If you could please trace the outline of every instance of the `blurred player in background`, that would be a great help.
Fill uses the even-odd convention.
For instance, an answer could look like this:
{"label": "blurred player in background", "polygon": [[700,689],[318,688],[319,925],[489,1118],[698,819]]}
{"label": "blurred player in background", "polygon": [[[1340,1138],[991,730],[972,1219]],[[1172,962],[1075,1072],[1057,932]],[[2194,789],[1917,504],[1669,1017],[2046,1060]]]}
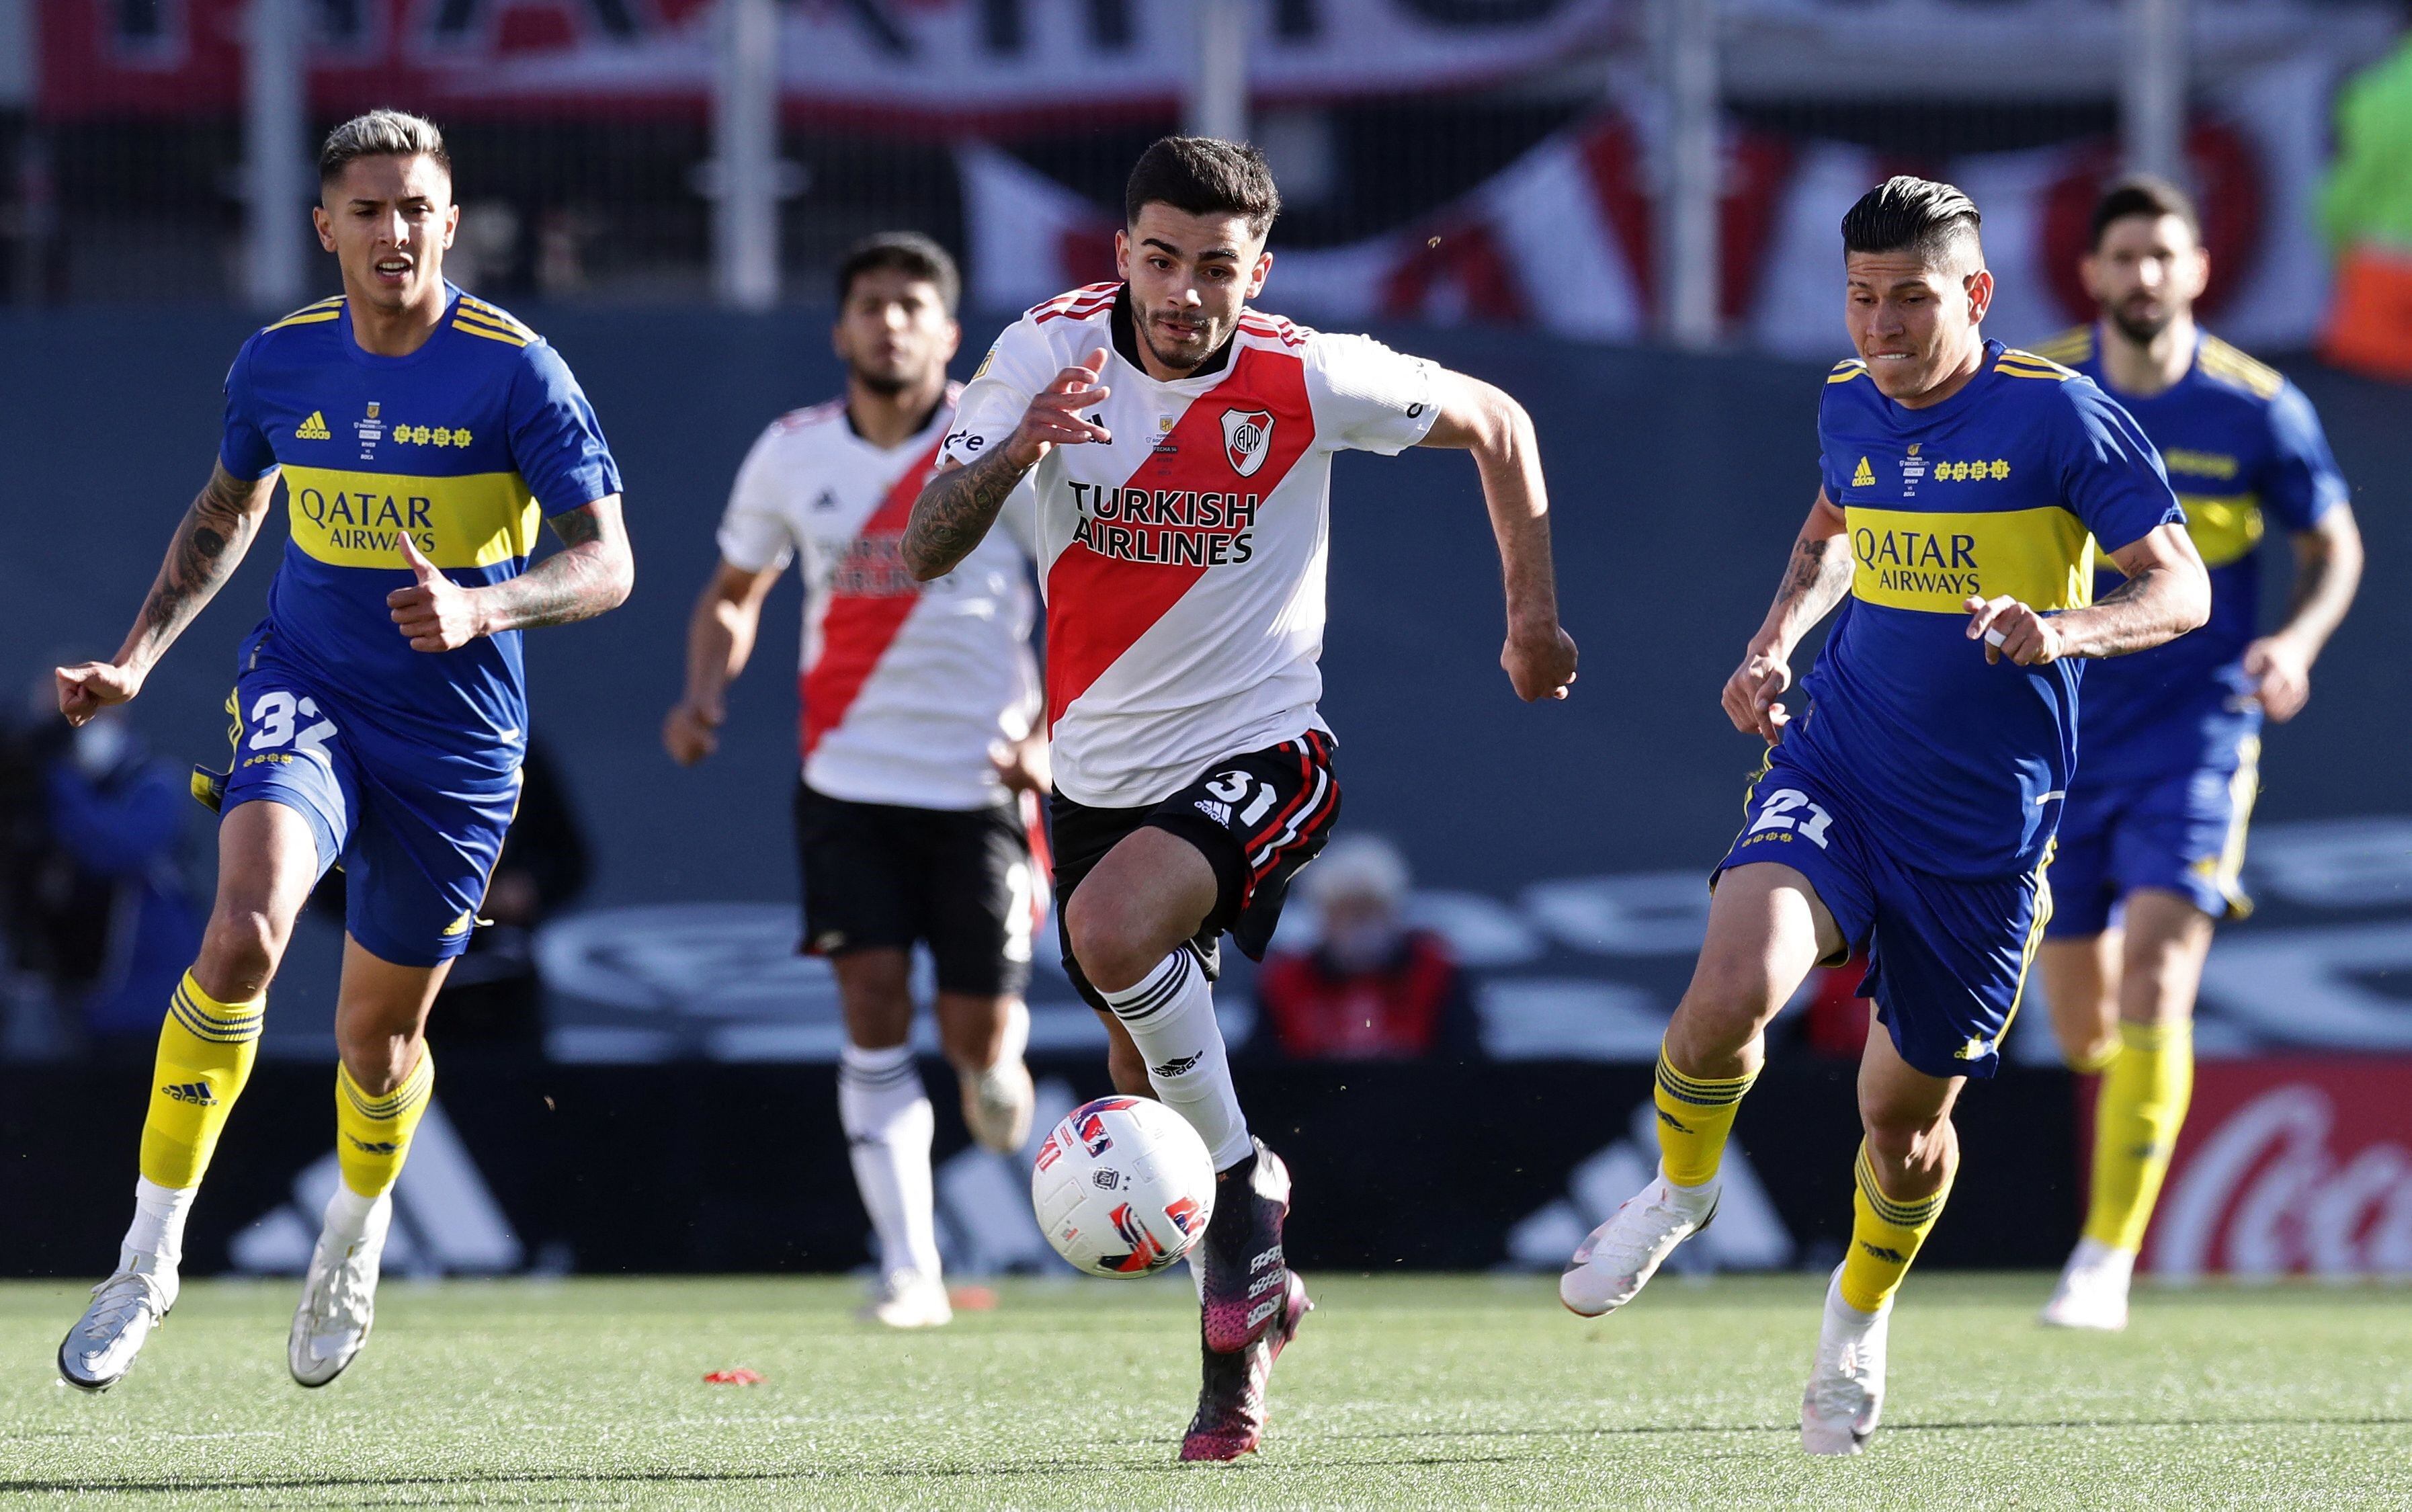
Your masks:
{"label": "blurred player in background", "polygon": [[[2126,409],[2160,451],[2213,585],[2211,623],[2176,642],[2093,668],[2084,683],[2077,771],[2063,807],[2042,968],[2054,1025],[2070,1065],[2102,1075],[2095,1124],[2090,1203],[2083,1233],[2042,1316],[2053,1325],[2110,1329],[2125,1326],[2130,1276],[2189,1101],[2193,1069],[2190,1015],[2215,922],[2249,910],[2238,880],[2256,788],[2262,719],[2284,724],[2305,705],[2312,666],[2352,602],[2363,556],[2346,490],[2309,401],[2280,374],[2198,328],[2191,311],[2210,274],[2194,204],[2171,183],[2139,178],[2114,186],[2096,207],[2083,275],[2102,317],[2037,349],[2090,376]],[[2287,530],[2296,563],[2294,595],[2283,625],[2259,638],[2258,547],[2267,513]]]}
{"label": "blurred player in background", "polygon": [[[158,660],[239,565],[284,477],[291,535],[269,594],[267,617],[243,646],[234,693],[231,772],[196,774],[196,792],[220,810],[218,893],[199,957],[175,991],[160,1036],[133,1222],[116,1268],[59,1348],[59,1369],[71,1385],[96,1391],[117,1382],[175,1299],[186,1212],[255,1058],[268,988],[313,885],[339,860],[346,873],[346,939],[335,1020],[339,1183],[328,1205],[287,1344],[293,1378],[315,1387],[341,1373],[367,1338],[394,1185],[431,1094],[434,1067],[423,1039],[429,1006],[468,940],[520,792],[527,712],[519,630],[590,618],[620,605],[634,581],[616,468],[593,412],[560,356],[521,322],[447,283],[441,268],[459,221],[442,136],[424,119],[383,110],[337,126],[321,148],[317,234],[340,264],[345,292],[272,323],[245,343],[227,376],[224,435],[213,474],[180,525],[137,623],[115,659],[58,669],[59,706],[72,724],[137,696]],[[566,549],[531,566],[540,511]]]}
{"label": "blurred player in background", "polygon": [[1251,309],[1273,262],[1264,246],[1280,197],[1257,150],[1208,138],[1164,138],[1144,153],[1129,179],[1116,252],[1121,282],[1081,287],[1035,308],[1000,336],[964,393],[936,476],[915,505],[904,552],[916,576],[939,580],[978,552],[1005,505],[1036,474],[1038,550],[1045,589],[1056,887],[1067,973],[1108,1025],[1116,1086],[1164,1099],[1198,1129],[1221,1177],[1213,1215],[1193,1256],[1201,1296],[1204,1382],[1184,1460],[1232,1460],[1258,1446],[1269,1370],[1308,1306],[1282,1250],[1290,1181],[1282,1161],[1248,1131],[1210,996],[1222,932],[1261,959],[1292,876],[1323,847],[1339,807],[1331,734],[1317,712],[1331,458],[1345,448],[1393,454],[1416,444],[1474,450],[1505,569],[1508,636],[1502,661],[1522,698],[1564,697],[1576,650],[1558,624],[1542,477],[1530,418],[1502,391],[1360,336],[1321,334]]}
{"label": "blurred player in background", "polygon": [[[1741,833],[1719,865],[1701,959],[1667,1033],[1656,1077],[1661,1171],[1578,1249],[1560,1285],[1568,1308],[1594,1316],[1629,1302],[1675,1246],[1715,1215],[1720,1157],[1737,1108],[1764,1059],[1762,1030],[1814,966],[1864,949],[1881,1026],[1871,1025],[1858,1081],[1863,1131],[1851,1243],[1831,1284],[1802,1417],[1803,1447],[1816,1454],[1855,1454],[1879,1420],[1892,1298],[1948,1196],[1959,1159],[1950,1109],[1967,1076],[1992,1077],[2051,901],[2042,877],[2073,764],[2080,658],[2115,656],[2158,645],[2204,623],[2210,587],[2153,447],[2095,384],[2070,370],[1983,338],[1980,325],[1993,297],[1974,204],[1953,186],[1904,177],[1869,191],[1843,219],[1847,324],[1858,355],[1827,377],[1819,418],[1822,484],[1772,607],[1722,697],[1733,725],[1771,742]],[[1780,702],[1801,637],[1847,597],[1805,686],[1813,706],[1794,720]],[[2106,544],[2126,580],[2095,602],[2090,535]]]}
{"label": "blurred player in background", "polygon": [[924,586],[898,556],[907,515],[933,466],[957,396],[946,370],[959,345],[957,268],[942,248],[919,234],[888,233],[857,244],[840,264],[834,347],[849,370],[845,397],[774,420],[743,461],[718,533],[721,562],[690,620],[685,694],[665,720],[664,741],[674,760],[690,766],[714,750],[728,687],[748,663],[766,595],[797,557],[805,589],[801,684],[802,767],[793,805],[804,900],[804,947],[831,961],[847,1029],[839,1067],[839,1108],[860,1192],[881,1245],[882,1283],[867,1315],[900,1329],[943,1325],[952,1318],[935,1240],[931,1157],[934,1118],[912,1052],[911,950],[925,942],[934,958],[939,1038],[959,1079],[965,1122],[981,1144],[1010,1153],[1027,1138],[1035,1094],[1022,1057],[1032,931],[1039,911],[1030,835],[1047,780],[1036,666],[1028,645],[1034,619],[1026,500],[958,571]]}

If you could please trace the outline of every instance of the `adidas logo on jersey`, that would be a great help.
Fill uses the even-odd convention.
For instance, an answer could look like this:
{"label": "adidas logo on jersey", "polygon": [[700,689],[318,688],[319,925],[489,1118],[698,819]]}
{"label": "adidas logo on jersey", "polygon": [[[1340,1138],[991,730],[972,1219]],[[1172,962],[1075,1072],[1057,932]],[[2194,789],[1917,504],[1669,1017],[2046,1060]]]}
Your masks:
{"label": "adidas logo on jersey", "polygon": [[1868,459],[1863,455],[1860,460],[1851,480],[1852,487],[1874,487],[1875,479]]}
{"label": "adidas logo on jersey", "polygon": [[198,1081],[189,1083],[165,1085],[159,1090],[172,1100],[200,1107],[215,1107],[219,1104],[206,1081]]}
{"label": "adidas logo on jersey", "polygon": [[324,419],[322,412],[315,411],[295,430],[296,439],[325,440],[331,439],[331,433]]}

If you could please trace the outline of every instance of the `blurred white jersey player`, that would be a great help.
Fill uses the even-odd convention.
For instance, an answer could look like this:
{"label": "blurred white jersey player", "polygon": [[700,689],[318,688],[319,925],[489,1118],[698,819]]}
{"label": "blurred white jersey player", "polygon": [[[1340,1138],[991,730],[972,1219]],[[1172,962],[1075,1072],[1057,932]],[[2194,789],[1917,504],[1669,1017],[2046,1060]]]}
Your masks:
{"label": "blurred white jersey player", "polygon": [[1045,776],[1036,668],[1027,643],[1035,613],[1023,507],[951,576],[924,586],[904,569],[897,547],[914,500],[935,462],[956,396],[945,370],[957,346],[958,272],[942,248],[918,234],[885,234],[858,244],[841,264],[835,348],[850,371],[846,397],[773,421],[743,461],[717,536],[721,562],[689,624],[687,689],[664,724],[665,746],[684,765],[713,752],[727,689],[749,659],[764,598],[792,559],[806,589],[800,687],[802,769],[793,807],[803,888],[804,949],[831,961],[847,1030],[839,1067],[839,1108],[860,1192],[879,1240],[882,1283],[867,1315],[899,1328],[941,1325],[952,1316],[935,1243],[931,1163],[934,1118],[909,1046],[911,950],[925,944],[934,960],[939,1038],[959,1078],[965,1123],[979,1143],[1010,1153],[1027,1138],[1033,1093],[1022,1058],[1031,935],[1040,906],[1031,838]]}
{"label": "blurred white jersey player", "polygon": [[1249,1133],[1210,998],[1222,932],[1257,957],[1271,937],[1288,881],[1324,844],[1340,806],[1331,737],[1317,712],[1331,460],[1336,452],[1444,446],[1475,451],[1506,570],[1509,634],[1503,662],[1522,697],[1563,696],[1575,651],[1558,626],[1540,472],[1529,420],[1501,391],[1360,336],[1320,334],[1249,308],[1273,261],[1264,250],[1279,195],[1255,149],[1204,138],[1167,138],[1143,154],[1127,184],[1117,282],[1081,288],[1033,309],[1000,337],[965,389],[935,477],[922,490],[903,546],[906,564],[925,581],[965,569],[1035,482],[1036,552],[1046,599],[1055,882],[1066,973],[1109,1027],[1112,1077],[1124,1093],[1160,1096],[1199,1131],[1219,1172],[1218,1197],[1196,1256],[1205,1379],[1182,1458],[1229,1461],[1258,1446],[1269,1371],[1308,1306],[1282,1248],[1290,1179],[1280,1158]]}

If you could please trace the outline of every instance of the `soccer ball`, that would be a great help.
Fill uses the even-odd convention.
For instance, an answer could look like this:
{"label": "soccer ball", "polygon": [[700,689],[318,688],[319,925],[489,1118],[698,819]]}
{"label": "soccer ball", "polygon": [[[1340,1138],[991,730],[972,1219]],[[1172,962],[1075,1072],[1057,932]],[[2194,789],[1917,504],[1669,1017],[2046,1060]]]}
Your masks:
{"label": "soccer ball", "polygon": [[1204,1233],[1213,1210],[1215,1176],[1208,1151],[1184,1118],[1155,1100],[1119,1095],[1096,1099],[1072,1110],[1050,1132],[1037,1152],[1032,1174],[1032,1201],[1040,1228],[1059,1255],[1083,1272],[1106,1278],[1155,1274],[1184,1257]]}

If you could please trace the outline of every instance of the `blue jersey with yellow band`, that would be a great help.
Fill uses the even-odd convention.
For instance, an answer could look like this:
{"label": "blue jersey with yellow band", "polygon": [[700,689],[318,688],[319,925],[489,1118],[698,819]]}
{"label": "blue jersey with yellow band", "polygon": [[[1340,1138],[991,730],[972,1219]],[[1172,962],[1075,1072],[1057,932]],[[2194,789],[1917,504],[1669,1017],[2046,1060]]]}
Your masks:
{"label": "blue jersey with yellow band", "polygon": [[621,492],[621,478],[592,409],[560,356],[506,311],[449,287],[444,321],[416,352],[396,359],[360,348],[342,296],[304,308],[254,334],[228,371],[220,463],[246,481],[282,468],[290,530],[258,639],[271,655],[294,665],[358,712],[406,740],[502,768],[517,766],[526,717],[520,634],[507,631],[445,653],[414,652],[390,620],[386,595],[415,581],[399,546],[404,532],[449,580],[465,586],[492,585],[524,571],[540,521]]}
{"label": "blue jersey with yellow band", "polygon": [[2160,452],[2186,513],[2191,536],[2211,573],[2212,616],[2204,627],[2162,646],[2105,662],[2088,671],[2080,741],[2081,783],[2125,782],[2205,770],[2232,773],[2262,718],[2241,659],[2257,631],[2260,613],[2258,548],[2269,516],[2289,532],[2307,530],[2349,494],[2309,400],[2280,374],[2208,333],[2199,338],[2194,362],[2181,381],[2158,395],[2137,398],[2111,389],[2101,371],[2096,332],[2082,327],[2044,345],[2043,353],[2092,376],[2125,408]]}
{"label": "blue jersey with yellow band", "polygon": [[2095,384],[2071,370],[1989,340],[1979,372],[1958,392],[1934,406],[1910,410],[1883,396],[1860,361],[1844,362],[1828,376],[1820,410],[1821,472],[1826,497],[1845,512],[1855,563],[1852,589],[1803,687],[1814,706],[1784,733],[1787,756],[1856,800],[1857,818],[1901,862],[1923,873],[1968,879],[2032,871],[2042,859],[2074,762],[2080,664],[2069,660],[2037,668],[1986,661],[1984,643],[1967,639],[1965,599],[2008,595],[2045,613],[2091,603],[2095,538],[2119,549],[2182,515],[2151,443]]}

